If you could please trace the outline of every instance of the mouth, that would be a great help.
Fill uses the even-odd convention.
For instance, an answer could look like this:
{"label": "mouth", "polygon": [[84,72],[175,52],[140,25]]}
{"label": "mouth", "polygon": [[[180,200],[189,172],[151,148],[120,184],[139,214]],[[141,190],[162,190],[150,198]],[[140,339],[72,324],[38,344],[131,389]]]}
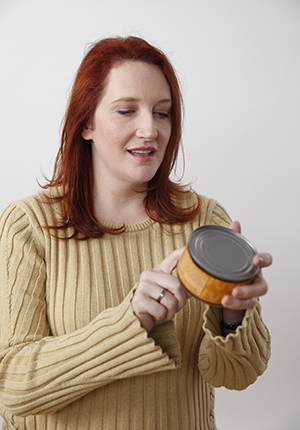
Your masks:
{"label": "mouth", "polygon": [[153,150],[129,150],[127,151],[133,155],[146,156],[148,156],[154,154],[155,151]]}
{"label": "mouth", "polygon": [[149,146],[147,147],[138,147],[130,149],[128,149],[128,152],[133,156],[140,159],[149,160],[153,158],[157,150],[155,147]]}

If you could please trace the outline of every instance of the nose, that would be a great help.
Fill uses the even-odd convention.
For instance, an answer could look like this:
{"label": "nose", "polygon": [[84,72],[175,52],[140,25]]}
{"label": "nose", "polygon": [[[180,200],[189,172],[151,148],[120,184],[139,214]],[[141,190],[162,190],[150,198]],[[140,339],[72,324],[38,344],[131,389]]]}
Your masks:
{"label": "nose", "polygon": [[157,128],[155,122],[152,112],[146,113],[141,114],[138,123],[136,132],[136,136],[141,139],[144,139],[148,141],[152,141],[152,140],[156,139],[158,133],[157,132]]}

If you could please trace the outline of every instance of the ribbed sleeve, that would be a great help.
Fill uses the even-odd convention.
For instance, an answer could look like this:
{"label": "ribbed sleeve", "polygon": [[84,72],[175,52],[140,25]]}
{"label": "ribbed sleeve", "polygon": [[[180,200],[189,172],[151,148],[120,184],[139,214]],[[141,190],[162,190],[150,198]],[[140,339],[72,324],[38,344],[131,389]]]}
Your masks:
{"label": "ribbed sleeve", "polygon": [[221,334],[220,324],[219,309],[208,306],[204,314],[204,327],[205,335],[201,343],[199,354],[199,369],[205,380],[214,386],[219,387],[223,386],[229,389],[242,390],[255,382],[258,376],[262,374],[266,369],[270,356],[271,350],[271,343],[269,331],[261,319],[261,306],[258,300],[253,308],[247,310],[241,326],[237,329],[236,333],[231,333],[224,338]]}
{"label": "ribbed sleeve", "polygon": [[50,336],[47,320],[44,284],[46,276],[46,268],[36,239],[33,234],[26,215],[18,208],[9,208],[2,218],[1,233],[1,269],[0,274],[1,296],[1,338],[1,401],[9,411],[20,416],[51,412],[61,408],[94,389],[102,386],[113,380],[175,368],[178,360],[179,345],[170,349],[167,344],[168,356],[140,326],[138,319],[134,316],[130,302],[132,295],[132,290],[119,306],[104,310],[86,326],[71,333],[61,336]]}

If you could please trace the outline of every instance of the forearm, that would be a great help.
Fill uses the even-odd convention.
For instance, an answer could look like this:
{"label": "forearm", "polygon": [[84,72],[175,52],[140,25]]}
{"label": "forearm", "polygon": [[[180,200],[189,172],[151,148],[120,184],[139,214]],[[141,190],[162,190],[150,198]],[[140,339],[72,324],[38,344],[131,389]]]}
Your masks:
{"label": "forearm", "polygon": [[0,390],[0,400],[11,413],[22,416],[52,412],[58,410],[94,389],[118,379],[165,370],[175,369],[177,363],[167,355],[141,327],[130,306],[130,296],[116,308],[107,309],[84,328],[64,336],[54,337],[50,336],[33,342],[6,349],[2,354]]}

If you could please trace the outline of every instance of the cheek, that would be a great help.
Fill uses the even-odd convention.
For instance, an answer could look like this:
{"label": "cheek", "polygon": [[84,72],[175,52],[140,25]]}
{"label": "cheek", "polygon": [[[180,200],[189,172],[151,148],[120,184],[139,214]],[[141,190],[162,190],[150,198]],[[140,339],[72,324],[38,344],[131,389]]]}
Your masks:
{"label": "cheek", "polygon": [[166,147],[170,139],[171,135],[172,128],[171,127],[171,123],[170,126],[164,128],[161,133],[162,138],[165,145]]}
{"label": "cheek", "polygon": [[112,124],[106,126],[106,131],[105,136],[106,134],[106,139],[110,141],[112,143],[121,145],[127,142],[127,141],[131,134],[131,131],[129,127],[122,125],[118,125]]}

